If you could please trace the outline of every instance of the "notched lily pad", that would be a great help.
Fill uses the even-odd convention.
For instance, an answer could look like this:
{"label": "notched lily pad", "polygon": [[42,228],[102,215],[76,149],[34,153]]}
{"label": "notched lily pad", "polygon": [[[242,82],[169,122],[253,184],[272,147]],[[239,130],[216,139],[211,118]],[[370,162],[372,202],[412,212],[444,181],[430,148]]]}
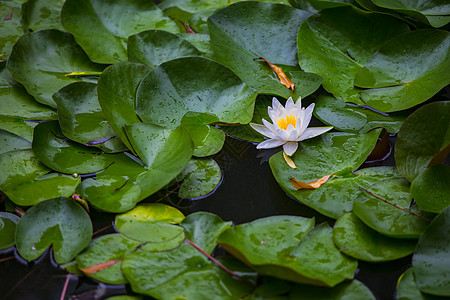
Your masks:
{"label": "notched lily pad", "polygon": [[181,198],[186,198],[193,199],[201,197],[205,197],[214,191],[220,183],[222,178],[222,173],[218,164],[212,158],[200,159],[195,159],[195,158],[190,161],[186,167],[178,177],[178,180],[182,181],[177,195]]}

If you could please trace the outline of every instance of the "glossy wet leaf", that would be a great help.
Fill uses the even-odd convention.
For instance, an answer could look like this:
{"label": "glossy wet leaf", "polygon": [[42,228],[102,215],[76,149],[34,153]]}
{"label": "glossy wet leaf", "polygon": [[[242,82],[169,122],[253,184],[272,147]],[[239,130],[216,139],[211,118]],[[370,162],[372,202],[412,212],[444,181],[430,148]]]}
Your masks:
{"label": "glossy wet leaf", "polygon": [[450,101],[445,101],[441,102],[436,102],[428,104],[418,109],[406,119],[399,132],[395,147],[395,160],[399,171],[411,182],[428,167],[433,158],[442,151],[447,153],[442,153],[442,161],[436,161],[436,164],[442,163],[450,150],[448,146],[450,143],[450,135],[448,135],[450,128]]}
{"label": "glossy wet leaf", "polygon": [[[154,252],[139,250],[125,258],[122,264],[122,270],[129,281],[134,291],[158,298],[173,299],[177,298],[198,299],[208,298],[212,295],[221,299],[238,299],[250,291],[248,286],[236,280],[213,264],[202,254],[190,244],[184,242],[178,247],[170,251]],[[224,230],[230,227],[230,223],[225,223],[218,217],[209,213],[195,213],[188,216],[181,224],[186,230],[186,237],[209,253],[215,248],[215,240]]]}
{"label": "glossy wet leaf", "polygon": [[363,299],[370,300],[374,300],[376,299],[368,287],[367,287],[361,282],[355,279],[351,281],[342,283],[332,288],[318,287],[313,286],[309,285],[297,285],[293,288],[289,294],[289,300],[358,300]]}
{"label": "glossy wet leaf", "polygon": [[418,206],[423,210],[432,212],[439,213],[445,208],[450,205],[450,185],[448,184],[450,181],[450,166],[444,165],[437,165],[427,169],[416,177],[411,186],[411,194]]}
{"label": "glossy wet leaf", "polygon": [[98,0],[67,0],[64,5],[61,14],[61,20],[64,28],[75,36],[77,43],[81,45],[86,52],[93,61],[101,63],[113,63],[121,61],[127,61],[127,57],[126,42],[128,37],[140,32],[151,29],[159,29],[177,33],[178,29],[174,21],[165,16],[160,9],[151,2],[143,0],[133,1],[123,0],[110,2],[106,2]]}
{"label": "glossy wet leaf", "polygon": [[129,37],[128,42],[128,58],[130,62],[136,62],[148,65],[153,68],[164,62],[181,57],[194,56],[201,56],[201,52],[193,45],[181,37],[166,31],[160,30],[148,30]]}
{"label": "glossy wet leaf", "polygon": [[135,111],[136,91],[139,84],[143,78],[147,75],[151,68],[142,64],[125,62],[115,64],[105,69],[98,82],[98,99],[104,115],[117,135],[128,148],[133,150],[125,132],[125,126],[141,122],[137,116]]}
{"label": "glossy wet leaf", "polygon": [[190,161],[186,167],[178,177],[178,180],[182,181],[177,195],[181,198],[194,198],[205,197],[214,191],[220,183],[222,178],[222,173],[218,164],[212,158],[200,159],[195,159],[195,158]]}
{"label": "glossy wet leaf", "polygon": [[34,205],[45,200],[63,196],[67,197],[71,196],[74,192],[81,179],[66,175],[55,173],[48,173],[52,171],[42,164],[31,150],[26,149],[11,151],[0,155],[0,188],[8,197],[12,201],[16,204],[25,206]]}
{"label": "glossy wet leaf", "polygon": [[422,292],[442,296],[450,296],[450,280],[448,271],[450,268],[450,262],[448,258],[450,254],[450,207],[446,207],[435,219],[425,231],[418,241],[417,247],[412,260],[417,285]]}
{"label": "glossy wet leaf", "polygon": [[[428,226],[428,222],[403,210],[381,200],[366,192],[362,192],[355,199],[353,205],[353,211],[358,218],[371,228],[386,236],[397,238],[418,238]],[[369,191],[382,198],[425,217],[429,219],[432,217],[419,209],[416,205],[411,205],[412,198],[409,192],[410,184],[405,178],[399,177],[394,177],[379,181],[368,188]]]}
{"label": "glossy wet leaf", "polygon": [[154,252],[166,251],[171,250],[178,247],[184,240],[185,239],[185,235],[184,231],[180,231],[178,235],[174,236],[172,239],[164,241],[154,242],[148,242],[141,246],[140,249],[142,250]]}
{"label": "glossy wet leaf", "polygon": [[[371,177],[382,178],[388,173],[393,173],[392,169],[382,169],[379,175],[377,170],[369,171],[366,176],[362,170],[361,175],[356,178],[350,173],[357,169],[365,160],[374,147],[380,131],[376,130],[363,135],[344,133],[327,133],[316,138],[301,142],[297,152],[291,157],[298,169],[293,169],[287,165],[280,152],[271,157],[269,162],[273,175],[282,189],[295,199],[313,208],[326,216],[337,218],[346,212],[351,211],[354,192],[358,192],[358,185],[374,182]],[[338,175],[343,177],[332,178],[317,190],[295,190],[290,181],[290,177],[305,182],[313,181],[330,174]]]}
{"label": "glossy wet leaf", "polygon": [[19,136],[7,131],[0,129],[0,155],[7,152],[17,150],[31,149],[31,142]]}
{"label": "glossy wet leaf", "polygon": [[178,35],[182,37],[182,38],[186,40],[196,47],[202,54],[205,58],[215,59],[214,58],[214,54],[211,47],[210,43],[210,39],[209,32],[205,32],[207,33],[200,33],[194,34],[182,33]]}
{"label": "glossy wet leaf", "polygon": [[97,95],[97,84],[86,82],[77,82],[68,85],[59,90],[53,95],[53,99],[57,105],[58,116],[61,129],[64,135],[72,140],[82,144],[92,145],[101,149],[106,152],[119,152],[127,150],[126,146],[119,139],[102,112]]}
{"label": "glossy wet leaf", "polygon": [[193,155],[197,157],[204,157],[213,155],[218,153],[222,148],[225,142],[225,133],[221,130],[217,128],[213,125],[204,125],[200,126],[197,124],[186,124],[185,126],[188,130],[194,143],[194,150]]}
{"label": "glossy wet leaf", "polygon": [[399,35],[382,46],[370,59],[355,77],[355,85],[367,89],[359,93],[362,100],[367,104],[383,112],[389,112],[402,110],[412,107],[429,99],[444,87],[450,83],[450,76],[447,71],[450,67],[450,33],[439,30],[423,29]]}
{"label": "glossy wet leaf", "polygon": [[71,260],[88,245],[92,235],[92,225],[90,219],[85,210],[71,199],[61,197],[42,202],[30,208],[20,220],[17,226],[16,237],[17,248],[20,255],[28,261],[38,258],[49,246],[53,246],[54,257],[57,263],[64,263]]}
{"label": "glossy wet leaf", "polygon": [[7,64],[8,69],[16,80],[21,83],[34,98],[39,102],[54,107],[56,106],[52,98],[52,94],[64,86],[75,81],[80,81],[81,79],[74,77],[68,77],[64,75],[72,72],[91,71],[98,72],[103,70],[103,66],[91,62],[84,51],[77,45],[72,35],[55,30],[43,30],[24,35],[19,39],[15,45]]}
{"label": "glossy wet leaf", "polygon": [[137,91],[136,108],[137,113],[143,121],[174,129],[182,123],[202,125],[216,122],[235,123],[248,123],[252,118],[254,102],[256,97],[256,92],[246,84],[230,70],[217,62],[198,57],[191,57],[172,60],[162,64],[150,72],[142,81]]}
{"label": "glossy wet leaf", "polygon": [[314,115],[323,122],[328,125],[332,125],[336,129],[342,131],[356,133],[365,133],[372,129],[379,127],[383,127],[390,133],[397,133],[410,111],[389,113],[389,114],[375,111],[369,107],[356,105],[339,100],[330,95],[321,94],[315,102]]}
{"label": "glossy wet leaf", "polygon": [[375,262],[389,261],[404,257],[414,252],[416,244],[416,240],[404,240],[387,237],[380,234],[367,226],[352,213],[346,213],[337,220],[333,229],[333,238],[334,242],[340,251],[350,256],[364,261]]}
{"label": "glossy wet leaf", "polygon": [[423,300],[443,300],[443,297],[436,296],[424,293],[421,292],[417,286],[415,277],[414,272],[414,268],[409,268],[401,275],[398,281],[397,286],[396,296],[398,300],[408,300],[412,299]]}
{"label": "glossy wet leaf", "polygon": [[76,257],[78,267],[82,269],[87,269],[97,264],[112,262],[111,265],[96,272],[85,272],[88,276],[105,283],[112,284],[124,284],[128,282],[121,272],[120,266],[122,260],[139,246],[141,242],[130,239],[120,234],[108,234],[92,240],[88,248]]}
{"label": "glossy wet leaf", "polygon": [[116,216],[115,221],[115,226],[118,231],[128,237],[138,241],[156,243],[168,241],[173,239],[180,235],[183,231],[182,227],[176,225],[184,219],[184,215],[176,208],[164,204],[156,203],[146,204],[148,203],[139,205],[132,210]]}
{"label": "glossy wet leaf", "polygon": [[12,48],[15,43],[25,32],[25,30],[21,21],[21,8],[20,4],[15,1],[2,1],[2,7],[0,7],[0,17],[2,21],[0,24],[0,53],[3,56],[0,56],[0,60],[2,59],[7,60],[10,54]]}
{"label": "glossy wet leaf", "polygon": [[367,62],[372,55],[387,41],[399,34],[408,31],[408,27],[398,19],[387,15],[366,12],[350,6],[327,9],[309,18],[300,26],[297,39],[299,63],[303,70],[315,73],[324,78],[323,85],[326,90],[334,95],[338,100],[360,104],[364,104],[360,99],[358,93],[360,89],[354,87],[354,77],[357,73]]}
{"label": "glossy wet leaf", "polygon": [[[305,97],[313,92],[320,86],[321,78],[314,74],[302,72],[298,66],[296,38],[299,25],[311,14],[279,3],[247,2],[240,2],[219,10],[208,18],[208,25],[212,46],[216,60],[231,68],[242,80],[262,94],[267,94],[296,99],[300,96]],[[294,91],[288,89],[282,85],[274,72],[264,61],[260,61],[258,57],[263,57],[272,63],[283,69],[288,78],[292,80],[296,87]]]}
{"label": "glossy wet leaf", "polygon": [[61,24],[60,16],[62,7],[64,3],[64,0],[29,0],[21,7],[24,11],[24,18],[27,28],[33,31],[48,29],[55,29],[65,31]]}
{"label": "glossy wet leaf", "polygon": [[16,227],[18,222],[20,218],[18,216],[11,213],[5,212],[0,212],[0,250],[6,249],[15,245],[15,237]]}
{"label": "glossy wet leaf", "polygon": [[103,155],[102,151],[96,148],[91,148],[74,142],[67,139],[62,132],[57,121],[42,122],[35,128],[33,142],[33,150],[43,164],[54,170],[64,173],[76,173],[80,174],[96,172],[105,168],[112,163],[112,157],[107,155]]}
{"label": "glossy wet leaf", "polygon": [[335,1],[331,0],[332,1],[322,0],[289,0],[289,4],[294,7],[300,9],[308,11],[314,14],[318,12],[319,11],[329,8],[344,6],[348,6],[355,2],[352,0],[339,0]]}

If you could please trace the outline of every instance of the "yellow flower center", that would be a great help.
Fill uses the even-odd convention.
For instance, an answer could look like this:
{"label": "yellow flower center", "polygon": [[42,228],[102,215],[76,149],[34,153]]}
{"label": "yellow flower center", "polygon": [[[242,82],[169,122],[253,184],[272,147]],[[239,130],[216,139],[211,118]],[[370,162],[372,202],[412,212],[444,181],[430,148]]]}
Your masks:
{"label": "yellow flower center", "polygon": [[295,116],[289,115],[290,116],[286,116],[286,118],[281,118],[277,121],[277,125],[278,125],[280,129],[287,130],[289,124],[292,124],[294,128],[296,127],[296,123],[297,119]]}

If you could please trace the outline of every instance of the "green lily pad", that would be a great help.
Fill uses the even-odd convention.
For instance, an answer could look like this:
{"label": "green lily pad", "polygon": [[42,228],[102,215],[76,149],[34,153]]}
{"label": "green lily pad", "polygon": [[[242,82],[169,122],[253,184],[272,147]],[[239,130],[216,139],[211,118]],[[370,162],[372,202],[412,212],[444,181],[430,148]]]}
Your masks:
{"label": "green lily pad", "polygon": [[[366,192],[362,192],[355,199],[353,206],[353,211],[356,216],[368,226],[382,234],[395,238],[419,238],[430,223],[421,218],[383,201]],[[424,217],[430,218],[430,214],[427,214],[419,209],[416,205],[411,206],[412,198],[409,192],[410,184],[405,178],[401,177],[383,179],[366,189],[382,198]]]}
{"label": "green lily pad", "polygon": [[76,257],[76,260],[78,267],[83,269],[91,267],[95,265],[111,261],[118,261],[116,263],[93,273],[86,273],[88,276],[105,283],[110,284],[124,284],[128,283],[120,268],[121,262],[125,257],[133,252],[141,243],[128,238],[120,234],[108,234],[92,240],[88,248]]}
{"label": "green lily pad", "polygon": [[367,226],[362,222],[352,213],[346,213],[337,220],[333,229],[333,238],[334,242],[341,252],[357,259],[372,262],[380,262],[398,259],[406,256],[414,252],[416,245],[416,240],[405,240],[390,238],[380,234]]}
{"label": "green lily pad", "polygon": [[173,239],[180,235],[183,231],[182,227],[175,225],[179,223],[184,219],[184,215],[177,209],[164,204],[154,203],[149,204],[143,204],[139,205],[132,210],[116,216],[115,221],[115,227],[119,232],[132,239],[144,242],[156,243],[168,241]]}
{"label": "green lily pad", "polygon": [[137,123],[141,123],[141,121],[137,116],[135,111],[136,91],[138,86],[143,78],[150,72],[151,68],[145,65],[136,63],[123,62],[115,64],[105,69],[98,82],[98,100],[103,111],[104,115],[117,135],[130,150],[133,150],[125,131],[126,126]]}
{"label": "green lily pad", "polygon": [[102,170],[112,163],[112,157],[107,155],[101,155],[103,154],[99,149],[87,147],[69,140],[64,135],[61,130],[57,121],[50,121],[41,123],[35,127],[33,142],[33,150],[39,158],[41,162],[50,168],[59,172],[66,173],[76,173],[80,174],[96,172]]}
{"label": "green lily pad", "polygon": [[297,285],[293,288],[289,294],[289,300],[358,300],[363,299],[370,300],[374,300],[376,299],[370,290],[364,284],[359,281],[355,279],[351,281],[342,283],[332,288],[317,287],[309,285]]}
{"label": "green lily pad", "polygon": [[450,268],[450,262],[448,258],[450,254],[450,207],[446,207],[435,219],[425,231],[418,241],[417,247],[412,260],[417,285],[422,292],[440,296],[450,296],[450,279],[447,272]]}
{"label": "green lily pad", "polygon": [[299,9],[308,11],[314,14],[322,10],[329,8],[345,6],[349,6],[355,2],[354,0],[330,0],[332,1],[324,0],[289,0],[289,4],[294,7]]}
{"label": "green lily pad", "polygon": [[415,201],[420,208],[424,210],[436,213],[440,213],[445,208],[450,205],[450,185],[448,184],[450,180],[450,166],[442,165],[437,165],[427,169],[422,173],[417,176],[411,185],[411,193]]}
{"label": "green lily pad", "polygon": [[399,279],[397,284],[396,299],[401,300],[408,300],[412,299],[419,300],[443,300],[446,298],[423,293],[421,292],[417,286],[413,268],[409,268],[401,275]]}
{"label": "green lily pad", "polygon": [[203,34],[199,33],[195,34],[183,33],[179,34],[182,38],[186,40],[196,47],[202,54],[205,58],[206,58],[214,59],[214,54],[211,47],[210,43],[210,39],[209,32]]}
{"label": "green lily pad", "polygon": [[358,93],[360,89],[354,87],[354,78],[358,71],[362,69],[372,55],[387,41],[399,34],[408,31],[407,25],[395,18],[388,15],[366,12],[351,6],[346,6],[327,9],[307,19],[300,27],[297,35],[299,63],[303,70],[315,73],[324,78],[323,85],[326,90],[331,93],[339,100],[363,105]]}
{"label": "green lily pad", "polygon": [[374,128],[383,127],[390,133],[397,133],[409,113],[408,111],[391,113],[390,114],[377,112],[366,106],[360,106],[339,100],[330,95],[325,94],[321,94],[315,102],[314,115],[323,122],[328,125],[332,125],[336,129],[342,131],[356,133],[365,133]]}
{"label": "green lily pad", "polygon": [[[302,72],[298,65],[296,38],[299,25],[311,14],[285,5],[272,3],[252,2],[240,2],[219,10],[208,18],[208,25],[212,46],[216,60],[232,69],[243,81],[254,88],[261,94],[277,95],[286,98],[291,97],[295,99],[306,96],[314,92],[320,86],[322,79],[315,74]],[[258,61],[258,57],[263,57],[284,70],[285,74],[294,82],[295,86],[294,92],[282,85],[275,74],[266,62]]]}
{"label": "green lily pad", "polygon": [[65,31],[61,24],[60,16],[62,7],[64,3],[64,0],[27,0],[22,7],[23,11],[24,19],[27,28],[36,31],[46,29],[55,29]]}
{"label": "green lily pad", "polygon": [[221,130],[217,128],[212,125],[206,125],[200,126],[197,124],[185,124],[185,126],[188,130],[194,143],[194,150],[193,155],[197,157],[204,157],[213,155],[218,153],[222,148],[225,142],[225,133]]}
{"label": "green lily pad", "polygon": [[[208,299],[212,295],[220,299],[237,299],[249,293],[251,288],[239,281],[234,279],[211,262],[189,243],[185,242],[178,247],[170,251],[154,252],[139,250],[123,259],[122,270],[129,281],[134,291],[160,299],[174,299],[178,298],[195,299]],[[230,227],[230,223],[223,222],[220,218],[212,214],[203,212],[189,215],[181,224],[186,230],[186,237],[208,253],[212,252],[216,245],[215,241],[222,232]]]}
{"label": "green lily pad", "polygon": [[436,102],[428,104],[418,109],[406,119],[399,132],[395,147],[395,159],[399,172],[411,182],[433,162],[433,165],[441,163],[449,153],[450,136],[448,133],[450,130],[450,101]]}
{"label": "green lily pad", "polygon": [[164,62],[181,57],[194,56],[201,56],[201,52],[194,46],[183,38],[169,32],[161,30],[148,30],[129,37],[128,42],[128,59],[132,62],[142,63],[148,65],[152,68],[154,68]]}
{"label": "green lily pad", "polygon": [[222,234],[219,239],[219,244],[232,254],[249,265],[259,273],[301,283],[305,283],[322,286],[334,286],[344,280],[352,278],[357,266],[357,262],[345,256],[334,246],[332,239],[332,229],[325,224],[320,225],[312,230],[314,220],[300,217],[276,216],[254,221],[250,223],[236,226]]}
{"label": "green lily pad", "polygon": [[16,227],[18,222],[20,218],[18,216],[11,213],[5,212],[0,212],[0,250],[6,249],[15,245],[15,237]]}
{"label": "green lily pad", "polygon": [[82,144],[95,146],[106,152],[119,152],[127,150],[126,146],[123,144],[105,118],[98,101],[97,94],[97,84],[88,82],[75,82],[64,87],[58,91],[53,95],[53,99],[57,105],[60,126],[64,135],[72,140]]}
{"label": "green lily pad", "polygon": [[30,149],[10,151],[0,155],[0,188],[8,197],[12,201],[16,204],[25,206],[34,205],[45,200],[63,196],[71,196],[74,192],[81,179],[57,173],[48,173],[52,171],[42,164]]}
{"label": "green lily pad", "polygon": [[72,35],[55,30],[43,30],[24,35],[18,40],[13,49],[7,64],[8,69],[16,80],[22,84],[33,97],[39,102],[54,107],[56,106],[52,98],[52,94],[64,86],[75,81],[80,81],[81,79],[74,77],[68,77],[67,74],[74,72],[101,72],[104,66],[92,63],[84,52],[75,42]]}
{"label": "green lily pad", "polygon": [[[337,218],[343,214],[352,210],[353,195],[360,190],[357,186],[370,184],[392,173],[392,168],[360,170],[356,176],[350,173],[357,169],[365,160],[374,147],[380,130],[374,130],[366,134],[362,135],[347,133],[327,133],[313,139],[301,142],[298,149],[292,158],[298,168],[294,169],[288,166],[280,151],[271,157],[269,163],[273,174],[278,183],[284,191],[297,200],[317,210],[321,213],[333,218]],[[307,183],[331,174],[343,176],[331,179],[327,183],[315,190],[296,190],[290,182],[291,177]]]}
{"label": "green lily pad", "polygon": [[17,226],[16,235],[16,243],[19,254],[28,261],[38,258],[49,246],[53,245],[53,249],[55,261],[60,264],[71,260],[88,245],[92,235],[92,225],[89,216],[83,208],[71,199],[61,197],[42,202],[30,208],[20,220]]}
{"label": "green lily pad", "polygon": [[209,34],[208,25],[207,26],[207,21],[210,16],[218,10],[216,9],[210,9],[208,10],[203,10],[193,14],[193,15],[189,17],[188,25],[194,32],[202,34]]}
{"label": "green lily pad", "polygon": [[174,236],[172,239],[164,241],[156,242],[148,242],[139,248],[142,250],[154,252],[159,252],[164,251],[171,250],[177,247],[183,242],[185,238],[185,234],[184,231],[180,231],[178,235]]}
{"label": "green lily pad", "polygon": [[173,129],[183,123],[203,125],[216,122],[235,123],[248,123],[252,119],[254,102],[256,98],[256,92],[246,84],[230,70],[217,62],[198,57],[188,57],[169,61],[152,70],[142,81],[137,91],[136,110],[142,121],[168,127]]}
{"label": "green lily pad", "polygon": [[378,110],[385,112],[399,111],[412,107],[429,99],[444,87],[450,83],[450,75],[448,71],[450,67],[450,33],[445,31],[427,29],[423,29],[399,35],[383,45],[370,59],[355,77],[354,84],[359,87],[368,89],[359,93],[362,101]]}
{"label": "green lily pad", "polygon": [[222,173],[218,164],[211,158],[205,159],[192,159],[178,177],[178,180],[182,180],[178,193],[179,198],[185,198],[192,199],[206,196],[214,191],[220,183],[222,178]]}
{"label": "green lily pad", "polygon": [[0,8],[0,17],[2,21],[0,24],[0,59],[8,59],[10,53],[13,46],[16,42],[25,32],[24,28],[21,21],[21,8],[20,4],[15,1],[2,1],[2,5]]}
{"label": "green lily pad", "polygon": [[128,37],[143,31],[151,29],[159,29],[169,31],[175,33],[179,32],[175,22],[163,14],[162,11],[151,2],[143,0],[134,1],[122,0],[118,1],[106,2],[99,0],[69,0],[65,2],[61,12],[61,18],[62,24],[66,30],[73,34],[76,40],[82,47],[93,61],[101,63],[108,63],[110,64],[121,61],[127,61],[127,57],[126,42]]}
{"label": "green lily pad", "polygon": [[7,152],[17,150],[31,149],[31,142],[19,136],[7,131],[0,129],[0,155]]}

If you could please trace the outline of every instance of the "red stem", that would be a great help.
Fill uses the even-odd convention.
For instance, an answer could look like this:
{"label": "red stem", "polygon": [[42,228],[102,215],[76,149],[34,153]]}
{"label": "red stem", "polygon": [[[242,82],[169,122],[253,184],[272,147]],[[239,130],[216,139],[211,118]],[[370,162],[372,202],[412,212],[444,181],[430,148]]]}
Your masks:
{"label": "red stem", "polygon": [[68,286],[71,276],[71,274],[69,273],[66,278],[65,282],[61,295],[60,300],[64,300],[65,296]]}

